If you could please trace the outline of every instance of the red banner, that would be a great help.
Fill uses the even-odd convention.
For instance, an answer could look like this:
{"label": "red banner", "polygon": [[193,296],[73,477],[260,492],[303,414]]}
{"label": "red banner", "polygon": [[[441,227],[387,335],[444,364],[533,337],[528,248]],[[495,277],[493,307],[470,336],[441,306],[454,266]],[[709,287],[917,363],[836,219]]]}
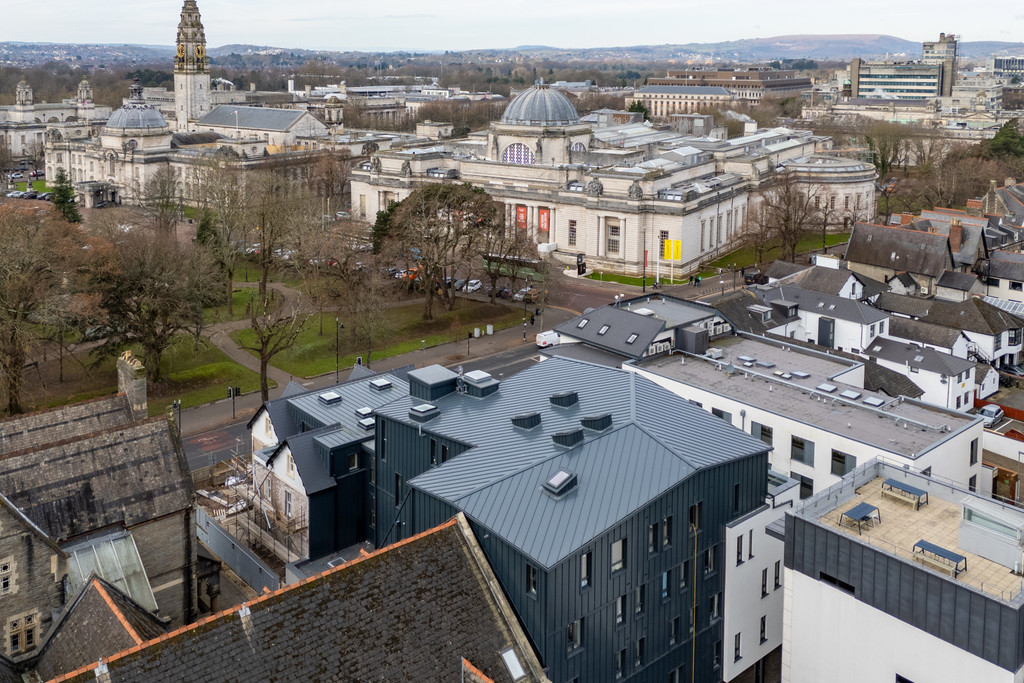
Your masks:
{"label": "red banner", "polygon": [[516,206],[516,223],[518,228],[523,229],[527,229],[528,218],[528,214],[527,207],[523,206]]}
{"label": "red banner", "polygon": [[539,209],[538,228],[541,231],[549,231],[549,227],[550,213],[549,209],[544,208]]}

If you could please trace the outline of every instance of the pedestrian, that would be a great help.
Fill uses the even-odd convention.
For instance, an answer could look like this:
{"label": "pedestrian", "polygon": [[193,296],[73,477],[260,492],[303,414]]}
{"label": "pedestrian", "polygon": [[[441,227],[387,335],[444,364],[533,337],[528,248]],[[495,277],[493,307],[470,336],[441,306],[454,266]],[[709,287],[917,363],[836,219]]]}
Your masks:
{"label": "pedestrian", "polygon": [[699,289],[701,286],[701,278],[698,274],[698,276],[696,276],[696,285]]}
{"label": "pedestrian", "polygon": [[690,275],[688,280],[688,284],[692,287],[694,283],[694,276],[692,275]]}

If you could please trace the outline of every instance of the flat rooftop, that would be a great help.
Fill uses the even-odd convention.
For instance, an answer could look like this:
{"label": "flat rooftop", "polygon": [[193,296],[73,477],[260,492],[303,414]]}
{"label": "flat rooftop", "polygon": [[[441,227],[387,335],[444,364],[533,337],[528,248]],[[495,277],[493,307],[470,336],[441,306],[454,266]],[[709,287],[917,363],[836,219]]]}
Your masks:
{"label": "flat rooftop", "polygon": [[[854,496],[843,501],[817,517],[819,522],[907,561],[914,562],[913,547],[921,539],[963,556],[967,559],[967,570],[959,574],[955,580],[1007,601],[1020,594],[1024,580],[1003,565],[967,551],[958,545],[963,506],[940,497],[929,486],[929,503],[915,510],[913,504],[891,496],[882,496],[882,483],[887,477],[896,475],[903,479],[902,470],[892,469],[890,473],[872,479],[856,487]],[[867,503],[878,508],[881,523],[873,526],[863,525],[859,535],[856,525],[839,524],[840,515],[860,503]],[[930,480],[914,475],[907,483],[918,488],[925,488]],[[962,498],[971,495],[966,492],[957,492]],[[942,485],[947,492],[951,487]]]}
{"label": "flat rooftop", "polygon": [[[678,356],[664,356],[639,364],[641,369],[810,425],[910,458],[915,458],[949,438],[954,433],[972,424],[977,417],[908,399],[903,401],[878,392],[870,392],[851,382],[862,382],[861,363],[780,343],[735,336],[716,341],[712,347],[723,350],[723,358],[716,360],[687,355],[683,364]],[[731,375],[725,371],[730,364],[735,369]]]}

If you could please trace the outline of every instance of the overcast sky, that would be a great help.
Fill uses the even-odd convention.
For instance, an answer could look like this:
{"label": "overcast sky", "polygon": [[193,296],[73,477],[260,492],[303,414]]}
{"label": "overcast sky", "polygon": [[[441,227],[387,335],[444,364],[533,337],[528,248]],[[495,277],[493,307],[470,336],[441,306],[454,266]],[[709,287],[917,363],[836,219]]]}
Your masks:
{"label": "overcast sky", "polygon": [[[547,45],[566,48],[718,41],[795,34],[884,33],[914,41],[936,39],[940,32],[959,34],[963,40],[1024,41],[1024,5],[1010,3],[982,11],[952,0],[865,0],[855,3],[836,4],[805,0],[767,3],[762,0],[731,0],[727,2],[684,2],[680,0],[592,0],[588,3],[544,0],[507,0],[500,2],[457,0],[387,0],[383,2],[343,0],[198,0],[209,47],[237,43],[326,50],[434,50],[514,47],[520,45]],[[15,3],[25,12],[24,21],[10,21],[0,28],[0,41],[173,44],[181,6],[180,0],[129,0],[112,5],[74,0],[51,0],[43,6]]]}

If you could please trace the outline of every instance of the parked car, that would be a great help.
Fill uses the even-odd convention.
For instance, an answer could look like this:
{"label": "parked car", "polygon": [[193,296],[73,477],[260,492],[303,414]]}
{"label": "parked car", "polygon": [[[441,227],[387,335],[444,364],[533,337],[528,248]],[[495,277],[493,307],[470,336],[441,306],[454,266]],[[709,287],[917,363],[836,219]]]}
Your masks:
{"label": "parked car", "polygon": [[1001,369],[1005,372],[1021,377],[1024,376],[1024,368],[1020,365],[1007,364]]}
{"label": "parked car", "polygon": [[52,201],[53,197],[53,192],[42,192],[36,199],[47,201]]}
{"label": "parked car", "polygon": [[526,303],[530,303],[534,302],[538,294],[537,288],[527,287],[518,291],[513,298],[514,301],[522,301]]}
{"label": "parked car", "polygon": [[454,288],[456,291],[460,291],[464,289],[466,285],[466,280],[461,278],[454,280]]}
{"label": "parked car", "polygon": [[[510,299],[513,294],[511,290],[507,287],[499,287],[494,293],[495,297],[501,299]],[[490,290],[488,293],[491,294]]]}
{"label": "parked car", "polygon": [[350,212],[346,211],[339,211],[335,213],[335,218],[339,220],[342,219],[347,219],[351,217]]}
{"label": "parked car", "polygon": [[15,190],[15,191],[8,192],[6,196],[9,198],[20,198],[23,193],[23,191],[19,191]]}
{"label": "parked car", "polygon": [[1004,412],[1001,407],[995,404],[988,404],[981,408],[977,413],[984,418],[984,425],[986,428],[994,426],[1000,422],[1005,417]]}
{"label": "parked car", "polygon": [[38,192],[34,190],[28,190],[23,192],[21,196],[22,199],[34,199],[38,198]]}
{"label": "parked car", "polygon": [[10,178],[15,179],[19,179],[24,177],[22,173],[18,172],[16,172],[11,174]]}
{"label": "parked car", "polygon": [[482,284],[480,280],[474,279],[467,282],[465,290],[468,293],[474,293],[482,288]]}

